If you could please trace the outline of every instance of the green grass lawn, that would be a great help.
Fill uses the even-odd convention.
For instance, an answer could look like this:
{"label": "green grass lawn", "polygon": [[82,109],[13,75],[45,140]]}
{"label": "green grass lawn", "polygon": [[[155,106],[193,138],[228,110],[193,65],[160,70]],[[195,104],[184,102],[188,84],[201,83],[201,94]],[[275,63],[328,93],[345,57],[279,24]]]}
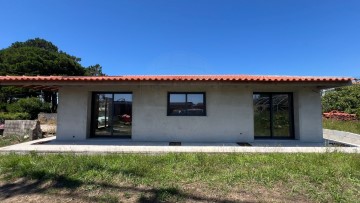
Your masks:
{"label": "green grass lawn", "polygon": [[357,202],[360,198],[360,154],[327,153],[323,154],[279,154],[185,154],[144,155],[136,154],[102,155],[39,155],[35,154],[23,155],[0,155],[0,172],[1,176],[0,195],[0,201],[26,201],[30,198],[40,201],[64,201],[71,200],[77,202],[217,202],[235,202],[244,201],[261,202],[265,201],[290,202]]}
{"label": "green grass lawn", "polygon": [[360,121],[341,121],[330,119],[323,119],[323,128],[328,129],[344,131],[360,134]]}
{"label": "green grass lawn", "polygon": [[[360,154],[327,153],[323,154],[218,154],[173,154],[151,155],[131,154],[109,155],[39,155],[34,153],[26,155],[0,155],[0,202],[22,202],[26,201],[45,202],[191,202],[239,202],[243,201],[262,202],[356,202],[360,199]],[[360,121],[345,121],[324,120],[324,128],[360,133]],[[1,137],[0,146],[8,145],[27,141],[16,137]]]}

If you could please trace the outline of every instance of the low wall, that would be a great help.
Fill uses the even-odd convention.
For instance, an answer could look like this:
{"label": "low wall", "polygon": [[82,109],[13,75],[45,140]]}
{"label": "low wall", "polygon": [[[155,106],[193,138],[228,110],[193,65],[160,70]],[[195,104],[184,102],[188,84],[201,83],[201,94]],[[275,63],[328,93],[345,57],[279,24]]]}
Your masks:
{"label": "low wall", "polygon": [[57,113],[39,113],[38,115],[38,119],[40,122],[40,124],[52,124],[56,125],[57,121]]}
{"label": "low wall", "polygon": [[28,136],[33,140],[37,139],[42,137],[42,132],[40,128],[40,122],[37,120],[5,120],[4,132],[3,135],[6,136]]}

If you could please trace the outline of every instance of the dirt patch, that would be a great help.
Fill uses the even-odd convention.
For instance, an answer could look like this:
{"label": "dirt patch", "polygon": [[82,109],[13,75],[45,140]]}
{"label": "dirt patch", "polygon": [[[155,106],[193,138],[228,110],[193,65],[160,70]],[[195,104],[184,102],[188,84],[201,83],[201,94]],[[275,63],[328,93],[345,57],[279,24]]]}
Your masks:
{"label": "dirt patch", "polygon": [[90,202],[231,202],[310,202],[307,198],[298,194],[290,194],[287,189],[279,186],[273,187],[267,187],[256,185],[248,185],[244,186],[238,185],[230,187],[224,190],[220,190],[215,187],[209,187],[205,185],[195,183],[187,184],[182,184],[176,187],[162,187],[136,186],[123,183],[114,184],[100,183],[94,183],[82,185],[79,187],[65,186],[53,181],[44,182],[37,180],[30,180],[21,179],[11,182],[6,182],[2,181],[0,184],[0,201],[5,203],[14,202],[77,202],[81,203]]}

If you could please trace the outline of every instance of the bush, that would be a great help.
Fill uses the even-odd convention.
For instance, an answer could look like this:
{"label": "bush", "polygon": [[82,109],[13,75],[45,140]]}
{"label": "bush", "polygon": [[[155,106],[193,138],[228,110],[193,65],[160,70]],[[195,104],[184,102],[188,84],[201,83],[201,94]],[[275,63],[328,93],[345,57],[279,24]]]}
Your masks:
{"label": "bush", "polygon": [[24,113],[10,113],[0,112],[0,123],[3,123],[5,119],[6,120],[27,120],[31,118],[30,114],[28,113],[22,112]]}
{"label": "bush", "polygon": [[44,103],[37,98],[33,97],[31,98],[26,98],[20,99],[16,102],[8,105],[7,108],[7,110],[11,113],[27,113],[30,115],[30,119],[36,119],[39,113],[42,112],[50,112],[50,104],[48,103]]}
{"label": "bush", "polygon": [[353,114],[357,114],[358,117],[360,117],[360,86],[359,84],[355,84],[355,85],[339,88],[329,91],[328,90],[322,98],[323,113],[324,112],[329,112],[333,110],[343,111],[347,113]]}
{"label": "bush", "polygon": [[7,103],[4,103],[0,102],[0,112],[6,112]]}

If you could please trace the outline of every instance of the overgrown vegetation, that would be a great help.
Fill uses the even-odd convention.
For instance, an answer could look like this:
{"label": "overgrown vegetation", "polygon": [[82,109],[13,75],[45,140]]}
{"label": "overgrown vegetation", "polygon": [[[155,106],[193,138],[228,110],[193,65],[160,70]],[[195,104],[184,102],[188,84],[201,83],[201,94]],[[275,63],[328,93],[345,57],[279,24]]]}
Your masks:
{"label": "overgrown vegetation", "polygon": [[359,120],[355,121],[345,121],[330,119],[323,119],[323,128],[328,129],[344,131],[353,133],[360,134],[360,122]]}
{"label": "overgrown vegetation", "polygon": [[2,147],[16,144],[28,141],[30,141],[30,138],[27,138],[19,136],[14,135],[12,136],[0,136],[0,147]]}
{"label": "overgrown vegetation", "polygon": [[358,118],[360,115],[360,84],[356,84],[354,85],[345,87],[337,88],[333,89],[335,90],[327,91],[325,94],[322,98],[323,113],[324,112],[328,112],[334,110],[342,111],[353,114],[357,114]]}
{"label": "overgrown vegetation", "polygon": [[36,119],[38,115],[41,111],[46,113],[51,111],[50,106],[50,104],[45,102],[40,101],[40,99],[35,97],[31,97],[33,98],[23,98],[16,101],[12,103],[5,105],[6,112],[1,112],[0,110],[0,123],[4,123],[5,120],[19,120]]}
{"label": "overgrown vegetation", "polygon": [[33,97],[31,98],[24,98],[20,99],[14,103],[8,105],[7,108],[8,112],[13,113],[21,113],[25,112],[30,115],[30,119],[36,119],[39,113],[42,112],[50,112],[50,104],[45,102],[40,101],[40,99],[38,98]]}
{"label": "overgrown vegetation", "polygon": [[[329,153],[321,154],[278,154],[178,154],[148,155],[132,154],[110,155],[41,155],[34,154],[26,155],[0,155],[0,172],[4,183],[0,195],[3,199],[15,192],[19,195],[29,195],[29,189],[19,190],[24,187],[31,188],[31,194],[52,195],[54,199],[60,195],[72,197],[74,201],[83,201],[87,200],[104,201],[107,197],[113,202],[123,201],[130,202],[144,202],[205,201],[209,202],[232,201],[249,201],[314,202],[355,202],[360,199],[360,154]],[[16,182],[19,178],[23,182]]]}
{"label": "overgrown vegetation", "polygon": [[5,120],[25,120],[30,119],[30,114],[26,113],[27,112],[23,113],[12,113],[4,112],[0,112],[0,123],[4,121]]}
{"label": "overgrown vegetation", "polygon": [[335,90],[327,91],[322,98],[322,102],[323,112],[329,112],[333,110],[344,111],[344,112],[357,115],[358,120],[351,121],[345,121],[333,119],[323,119],[323,128],[343,131],[355,133],[360,134],[360,84],[353,84],[355,85],[344,87],[333,89]]}

